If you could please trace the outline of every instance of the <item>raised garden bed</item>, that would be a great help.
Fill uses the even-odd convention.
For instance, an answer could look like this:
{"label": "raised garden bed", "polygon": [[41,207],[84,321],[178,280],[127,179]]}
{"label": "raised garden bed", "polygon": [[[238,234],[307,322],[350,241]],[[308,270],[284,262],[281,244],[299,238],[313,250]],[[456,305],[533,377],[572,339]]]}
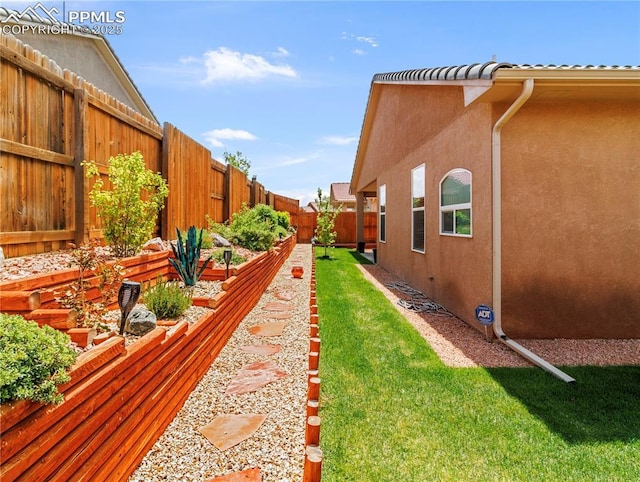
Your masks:
{"label": "raised garden bed", "polygon": [[[198,300],[196,304],[203,304],[211,308],[195,323],[180,322],[169,331],[160,326],[127,347],[122,336],[113,336],[79,357],[71,372],[71,381],[60,388],[66,399],[62,404],[44,406],[38,403],[22,401],[0,406],[1,428],[0,453],[2,461],[0,480],[67,480],[79,478],[87,480],[122,480],[132,473],[144,456],[174,417],[240,322],[253,307],[293,249],[296,240],[290,236],[272,250],[230,270],[230,278],[223,283],[222,290],[212,299]],[[159,274],[169,274],[168,252],[127,259],[128,278],[140,281],[152,280]],[[41,302],[39,309],[47,309],[48,295],[56,286],[54,280],[70,281],[65,270],[36,278],[43,284],[36,287],[26,279],[0,283],[0,291],[40,292]],[[212,278],[224,279],[224,268],[212,268],[208,274]]]}

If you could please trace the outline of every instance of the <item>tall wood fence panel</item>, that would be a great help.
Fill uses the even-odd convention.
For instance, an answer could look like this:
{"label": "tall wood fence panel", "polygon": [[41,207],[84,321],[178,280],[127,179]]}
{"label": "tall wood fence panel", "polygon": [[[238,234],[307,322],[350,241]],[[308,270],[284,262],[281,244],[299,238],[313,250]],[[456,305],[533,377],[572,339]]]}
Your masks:
{"label": "tall wood fence panel", "polygon": [[[79,243],[102,237],[100,218],[87,197],[95,181],[86,178],[80,162],[94,159],[108,188],[108,161],[112,156],[140,151],[148,168],[155,172],[161,172],[168,183],[170,192],[166,207],[158,218],[157,232],[165,238],[175,236],[175,228],[185,229],[192,224],[205,227],[207,214],[217,222],[225,221],[244,204],[268,203],[273,195],[254,179],[250,181],[236,168],[226,166],[212,158],[209,150],[168,123],[163,128],[67,70],[63,70],[54,62],[10,35],[2,35],[0,39],[0,244],[7,258],[63,249],[72,241]],[[282,197],[283,202],[297,205],[297,201]]]}
{"label": "tall wood fence panel", "polygon": [[226,207],[224,215],[225,219],[229,219],[233,213],[240,211],[244,203],[250,204],[250,186],[247,181],[246,175],[242,171],[231,165],[227,165],[226,190],[225,196],[226,198]]}
{"label": "tall wood fence panel", "polygon": [[213,160],[210,151],[169,123],[165,123],[164,132],[163,173],[168,180],[170,193],[163,211],[163,226],[162,237],[174,239],[178,227],[182,232],[192,225],[199,228],[207,226],[207,215],[220,223],[223,219],[225,167]]}

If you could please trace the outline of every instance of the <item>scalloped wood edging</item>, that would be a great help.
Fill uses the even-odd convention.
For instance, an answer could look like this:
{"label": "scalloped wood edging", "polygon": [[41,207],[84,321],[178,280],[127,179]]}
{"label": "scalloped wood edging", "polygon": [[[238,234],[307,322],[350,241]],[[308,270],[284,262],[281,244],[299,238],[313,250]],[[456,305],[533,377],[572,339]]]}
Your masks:
{"label": "scalloped wood edging", "polygon": [[[225,281],[225,289],[215,298],[215,308],[189,326],[186,322],[178,323],[170,332],[158,327],[125,349],[123,337],[115,336],[80,356],[70,372],[71,381],[59,388],[66,398],[60,405],[47,405],[26,401],[1,405],[0,480],[124,480],[132,473],[175,416],[241,321],[255,305],[295,246],[295,237],[289,237],[272,250],[234,269],[234,276]],[[151,266],[164,255],[160,254],[144,262]],[[151,276],[154,272],[141,268],[139,276]],[[16,285],[15,290],[24,290],[26,284]],[[129,267],[142,265],[132,261]],[[163,261],[168,265],[166,253]]]}

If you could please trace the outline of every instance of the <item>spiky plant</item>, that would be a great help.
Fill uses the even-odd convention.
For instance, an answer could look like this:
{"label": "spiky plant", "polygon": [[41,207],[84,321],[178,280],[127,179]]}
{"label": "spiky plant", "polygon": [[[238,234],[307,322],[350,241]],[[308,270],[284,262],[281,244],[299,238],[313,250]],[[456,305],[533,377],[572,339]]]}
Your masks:
{"label": "spiky plant", "polygon": [[195,285],[200,278],[213,256],[209,256],[203,263],[198,271],[202,241],[202,228],[198,236],[195,226],[190,226],[187,232],[186,244],[184,241],[180,230],[176,228],[178,240],[176,244],[171,243],[172,250],[175,258],[169,258],[169,261],[175,269],[185,286],[191,287]]}

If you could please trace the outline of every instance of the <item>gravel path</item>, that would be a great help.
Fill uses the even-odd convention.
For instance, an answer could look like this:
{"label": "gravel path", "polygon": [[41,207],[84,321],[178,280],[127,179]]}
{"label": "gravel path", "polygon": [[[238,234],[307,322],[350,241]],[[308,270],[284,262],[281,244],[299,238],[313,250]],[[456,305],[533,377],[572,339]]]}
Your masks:
{"label": "gravel path", "polygon": [[[210,368],[165,432],[148,453],[129,480],[139,482],[170,481],[203,481],[214,477],[259,466],[264,481],[301,481],[303,473],[308,355],[309,349],[309,303],[311,263],[311,247],[307,245],[296,245],[290,257],[284,264],[256,306],[240,324]],[[266,420],[253,435],[241,443],[222,452],[209,442],[197,429],[211,423],[215,417],[225,414],[267,414]],[[224,393],[230,381],[244,365],[262,360],[271,360],[288,375],[254,392],[226,397]],[[272,302],[293,304],[293,314],[280,337],[256,337],[248,332],[249,327],[268,322],[263,307]],[[248,354],[239,349],[242,345],[271,344],[282,344],[282,351],[269,356]],[[302,264],[306,273],[300,281],[290,276],[293,264]],[[274,294],[284,290],[295,293],[293,301],[280,301]]]}

